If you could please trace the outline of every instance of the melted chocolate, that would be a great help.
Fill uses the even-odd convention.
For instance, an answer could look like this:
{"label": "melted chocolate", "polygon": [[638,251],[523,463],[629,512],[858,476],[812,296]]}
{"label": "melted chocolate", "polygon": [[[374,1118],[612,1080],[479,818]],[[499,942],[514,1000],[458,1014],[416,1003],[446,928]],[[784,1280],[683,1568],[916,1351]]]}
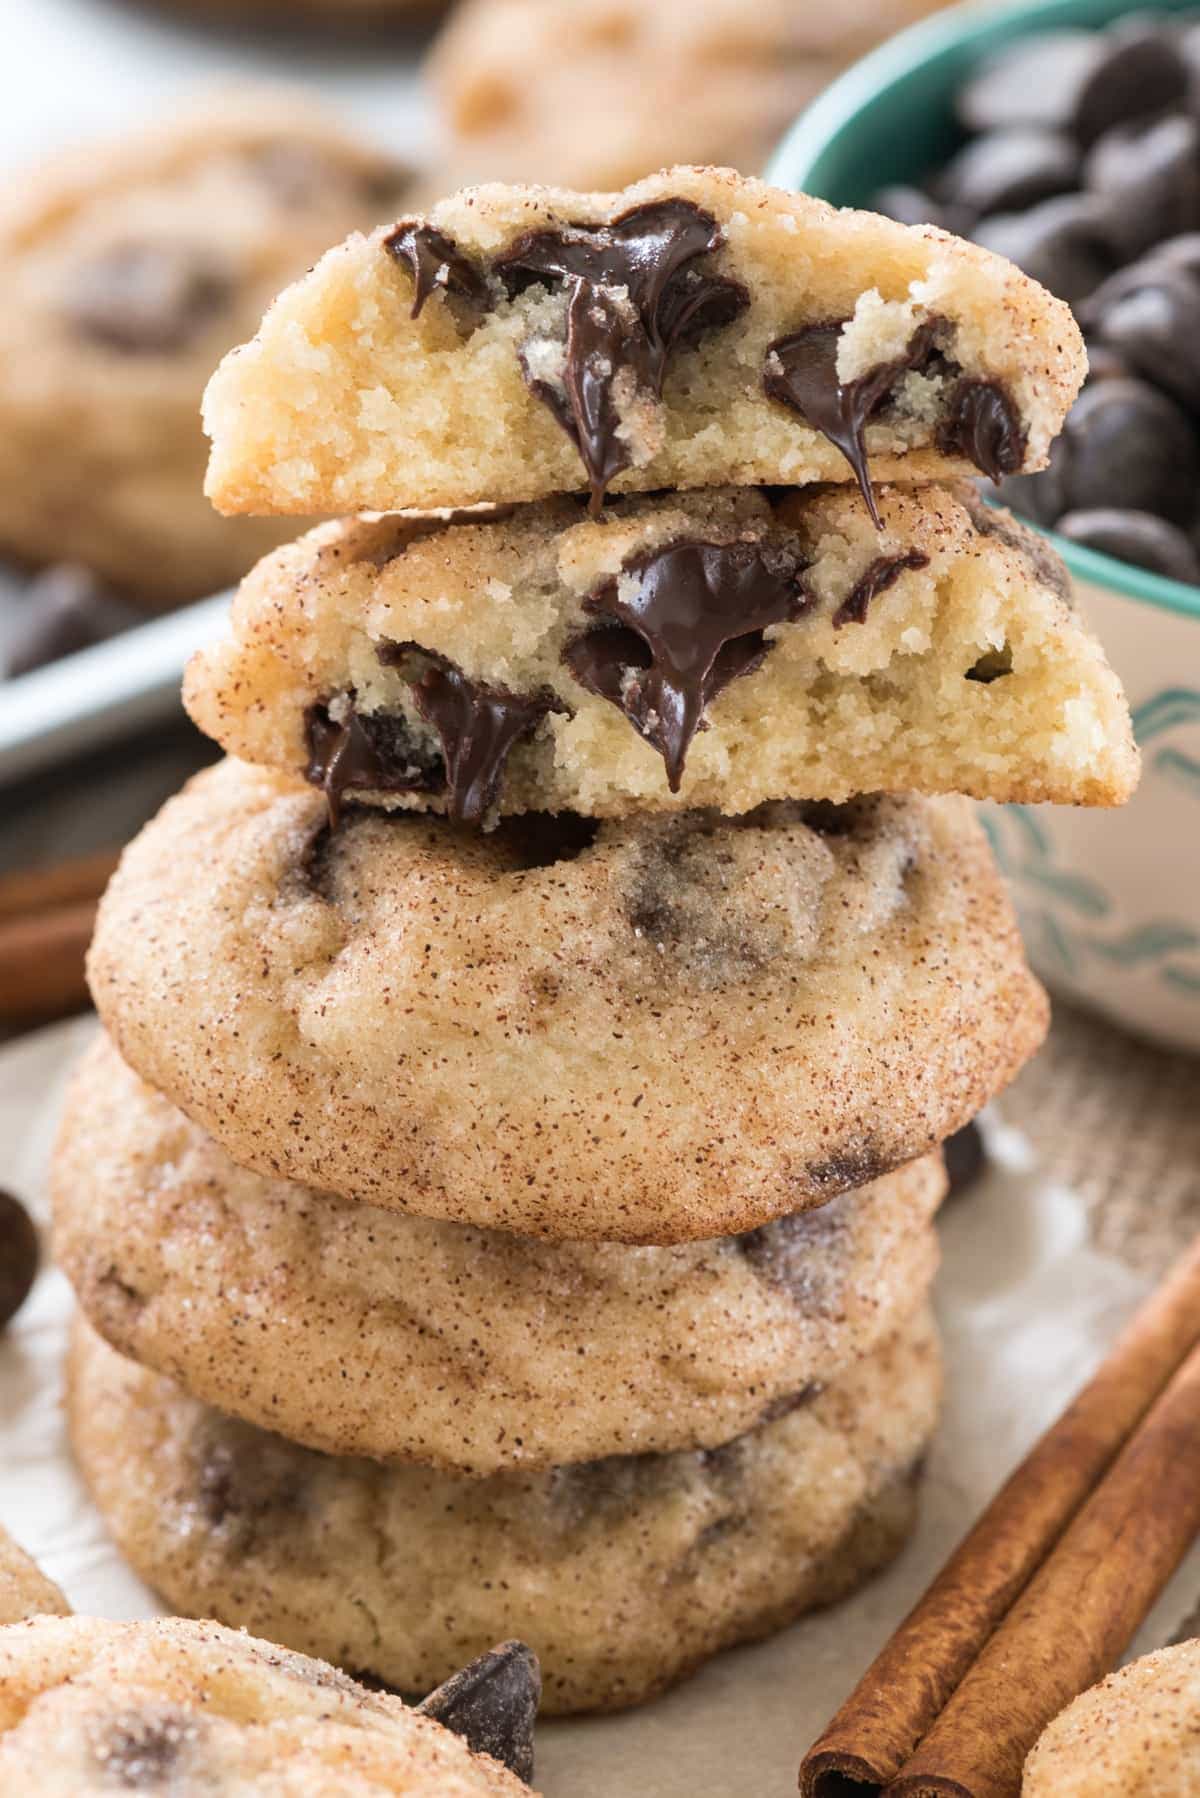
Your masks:
{"label": "melted chocolate", "polygon": [[534,1770],[534,1728],[542,1686],[537,1656],[520,1641],[509,1641],[482,1655],[433,1691],[417,1708],[465,1740],[473,1753],[487,1754],[505,1766],[519,1779],[531,1783]]}
{"label": "melted chocolate", "polygon": [[530,388],[549,408],[578,449],[587,472],[595,511],[614,476],[632,463],[631,450],[621,431],[621,404],[629,405],[625,386],[652,400],[660,399],[666,364],[672,349],[738,317],[750,301],[741,283],[702,273],[690,265],[722,244],[723,235],[714,217],[685,199],[668,199],[633,208],[609,224],[532,232],[517,240],[495,263],[495,271],[512,294],[538,282],[569,287],[562,384],[534,376],[524,353],[521,359]]}
{"label": "melted chocolate", "polygon": [[443,747],[449,816],[472,826],[482,824],[495,804],[507,757],[516,742],[530,735],[548,712],[558,708],[554,697],[539,694],[524,696],[473,681],[452,663],[424,652],[432,663],[412,685],[414,701],[422,717],[436,730]]}
{"label": "melted chocolate", "polygon": [[24,1206],[14,1195],[0,1188],[0,1332],[11,1321],[31,1291],[38,1271],[40,1252],[37,1230]]}
{"label": "melted chocolate", "polygon": [[912,551],[896,557],[880,557],[873,560],[834,614],[832,622],[836,630],[847,624],[865,622],[871,601],[879,594],[892,586],[904,571],[926,568],[930,559],[921,552]]}
{"label": "melted chocolate", "polygon": [[636,556],[625,563],[620,577],[608,580],[584,601],[585,609],[610,621],[569,643],[562,659],[582,685],[619,707],[642,735],[662,753],[671,790],[678,792],[689,746],[697,730],[705,727],[704,712],[709,702],[731,682],[758,667],[769,649],[762,632],[769,626],[798,618],[811,604],[799,557],[751,543],[681,542]]}
{"label": "melted chocolate", "polygon": [[775,342],[768,349],[763,384],[767,396],[792,407],[841,451],[853,469],[876,528],[881,524],[871,486],[865,438],[866,425],[885,406],[900,375],[926,364],[935,352],[934,337],[941,321],[929,320],[914,333],[904,353],[843,384],[837,376],[837,350],[846,319],[819,323]]}
{"label": "melted chocolate", "polygon": [[1005,389],[997,383],[979,380],[963,380],[955,388],[947,415],[937,431],[937,446],[944,454],[964,456],[994,481],[1016,473],[1025,461],[1027,438],[1014,404]]}
{"label": "melted chocolate", "polygon": [[382,714],[359,715],[349,702],[343,722],[335,722],[324,705],[311,706],[305,716],[309,756],[306,778],[325,791],[332,826],[338,824],[343,796],[349,791],[411,792],[436,790],[444,781],[440,760],[413,739],[402,717]]}
{"label": "melted chocolate", "polygon": [[465,303],[472,312],[482,313],[489,307],[491,297],[486,277],[478,266],[458,249],[452,239],[432,226],[413,220],[404,220],[397,225],[384,241],[384,247],[397,262],[407,265],[414,280],[414,296],[410,316],[416,320],[432,293],[439,290]]}

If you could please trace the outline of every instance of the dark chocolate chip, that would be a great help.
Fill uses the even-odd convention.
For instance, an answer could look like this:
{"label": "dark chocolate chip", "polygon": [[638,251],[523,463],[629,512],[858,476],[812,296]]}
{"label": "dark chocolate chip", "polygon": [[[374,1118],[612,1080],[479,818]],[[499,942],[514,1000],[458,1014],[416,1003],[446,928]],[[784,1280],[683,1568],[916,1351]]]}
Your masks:
{"label": "dark chocolate chip", "polygon": [[1175,36],[1152,18],[1129,18],[1099,35],[1103,54],[1086,75],[1075,98],[1071,124],[1074,134],[1085,147],[1092,144],[1108,129],[1120,123],[1146,117],[1184,103],[1192,80],[1186,57]]}
{"label": "dark chocolate chip", "polygon": [[398,263],[408,268],[414,284],[414,294],[410,316],[415,320],[432,294],[437,291],[463,304],[464,310],[472,317],[481,316],[491,304],[491,292],[485,275],[481,268],[458,248],[451,238],[434,227],[416,220],[401,220],[384,240],[384,248]]}
{"label": "dark chocolate chip", "polygon": [[32,1289],[38,1269],[40,1252],[37,1231],[28,1213],[18,1198],[0,1188],[0,1329],[4,1328],[17,1313]]}
{"label": "dark chocolate chip", "polygon": [[1186,526],[1195,517],[1200,486],[1200,443],[1185,413],[1168,397],[1142,381],[1114,379],[1087,386],[1068,416],[1052,466],[1056,517],[1065,512],[1114,508],[1151,511]]}
{"label": "dark chocolate chip", "polygon": [[509,1641],[482,1655],[433,1691],[417,1708],[466,1741],[472,1752],[490,1756],[528,1784],[534,1774],[534,1732],[542,1685],[538,1658],[530,1648],[518,1641]]}
{"label": "dark chocolate chip", "polygon": [[635,556],[584,600],[585,611],[611,621],[574,640],[562,657],[579,683],[619,707],[639,732],[662,753],[672,791],[678,791],[690,742],[704,723],[704,709],[728,684],[758,667],[770,648],[762,633],[770,626],[798,618],[813,603],[803,581],[803,563],[797,552],[737,541],[729,544],[682,542]]}
{"label": "dark chocolate chip", "polygon": [[1134,372],[1126,361],[1110,347],[1102,343],[1091,342],[1087,343],[1088,364],[1088,381],[1093,382],[1119,378],[1129,378]]}
{"label": "dark chocolate chip", "polygon": [[948,1138],[942,1147],[949,1184],[947,1196],[951,1198],[959,1196],[977,1183],[987,1167],[987,1152],[982,1134],[977,1124],[971,1121]]}
{"label": "dark chocolate chip", "polygon": [[46,570],[27,585],[17,603],[5,639],[2,657],[5,675],[15,677],[101,642],[143,621],[141,613],[109,592],[91,571],[79,565],[63,563]]}
{"label": "dark chocolate chip", "polygon": [[1104,308],[1098,328],[1100,339],[1124,358],[1135,371],[1178,400],[1193,413],[1200,410],[1200,283],[1184,273],[1165,272],[1151,284],[1142,286]]}
{"label": "dark chocolate chip", "polygon": [[1012,673],[1012,648],[1007,644],[1000,649],[987,651],[967,670],[964,678],[978,684],[988,685]]}
{"label": "dark chocolate chip", "polygon": [[578,449],[586,470],[595,509],[615,475],[631,464],[632,453],[621,427],[630,396],[621,392],[624,382],[645,399],[660,399],[667,361],[673,349],[737,318],[750,301],[740,283],[701,272],[692,265],[722,244],[724,235],[713,216],[685,199],[669,199],[633,208],[605,226],[579,224],[525,234],[494,262],[494,269],[511,294],[537,284],[568,287],[563,379],[551,381],[535,371],[525,352],[521,359],[531,389],[549,408]]}
{"label": "dark chocolate chip", "polygon": [[903,555],[891,557],[880,557],[873,560],[834,613],[832,622],[836,630],[849,623],[865,622],[871,601],[879,594],[889,588],[905,571],[922,569],[928,566],[929,558],[921,552],[911,551]]}
{"label": "dark chocolate chip", "polygon": [[936,432],[937,447],[946,455],[962,455],[994,481],[1017,472],[1025,458],[1027,439],[1017,411],[1006,389],[1000,383],[980,380],[963,380],[953,389],[946,415]]}
{"label": "dark chocolate chip", "polygon": [[429,656],[429,664],[413,685],[413,699],[422,717],[435,729],[442,744],[450,817],[477,826],[487,819],[496,803],[507,758],[517,742],[531,735],[549,711],[562,709],[551,694],[520,695],[472,680],[447,659]]}
{"label": "dark chocolate chip", "polygon": [[1187,534],[1176,525],[1149,512],[1121,507],[1068,512],[1058,520],[1055,529],[1070,541],[1175,580],[1200,585],[1200,556]]}
{"label": "dark chocolate chip", "polygon": [[925,190],[904,184],[893,184],[879,190],[873,197],[872,204],[875,210],[900,223],[912,226],[929,224],[945,229],[957,229],[948,211]]}
{"label": "dark chocolate chip", "polygon": [[1153,284],[1165,274],[1185,274],[1200,282],[1200,232],[1188,232],[1157,245],[1136,261],[1115,272],[1091,295],[1081,310],[1081,320],[1089,330],[1096,326],[1110,307],[1145,286]]}
{"label": "dark chocolate chip", "polygon": [[1079,306],[1112,271],[1117,260],[1108,237],[1106,202],[1092,194],[1065,194],[1044,201],[1028,210],[994,215],[980,220],[973,233],[977,242],[1016,263],[1025,273],[1070,304]]}
{"label": "dark chocolate chip", "polygon": [[1016,126],[1039,126],[1064,131],[1072,129],[1078,95],[1104,56],[1104,47],[1098,35],[1081,29],[1036,33],[987,58],[956,95],[956,110],[964,126],[971,132],[984,132]]}
{"label": "dark chocolate chip", "polygon": [[76,269],[70,290],[62,296],[61,310],[78,334],[94,345],[127,354],[166,354],[186,349],[222,314],[233,295],[233,281],[228,268],[203,246],[180,243],[131,243],[119,245]]}
{"label": "dark chocolate chip", "polygon": [[889,1171],[889,1163],[881,1158],[872,1147],[865,1145],[858,1147],[850,1147],[819,1162],[810,1163],[806,1171],[806,1183],[812,1192],[831,1198],[841,1193],[870,1183]]}
{"label": "dark chocolate chip", "polygon": [[796,410],[842,452],[853,470],[875,525],[882,526],[871,487],[865,437],[866,424],[886,405],[901,374],[924,367],[936,353],[935,341],[941,321],[931,320],[919,327],[902,354],[843,384],[837,374],[838,345],[847,320],[833,320],[812,325],[772,343],[767,352],[762,383],[768,396]]}
{"label": "dark chocolate chip", "polygon": [[165,1704],[149,1704],[143,1709],[120,1713],[108,1724],[103,1737],[93,1748],[93,1757],[106,1785],[111,1782],[126,1791],[155,1791],[170,1786],[179,1772],[180,1757],[204,1730],[204,1722],[188,1711]]}
{"label": "dark chocolate chip", "polygon": [[1080,166],[1079,150],[1066,134],[1035,127],[1019,127],[987,133],[969,142],[944,168],[935,187],[940,202],[968,210],[974,217],[1016,211],[1070,190],[1077,183]]}
{"label": "dark chocolate chip", "polygon": [[1090,192],[1103,199],[1107,207],[1106,230],[1108,239],[1123,260],[1139,256],[1153,244],[1195,230],[1200,223],[1200,123],[1182,113],[1137,126],[1120,126],[1103,134],[1089,154],[1084,181]]}
{"label": "dark chocolate chip", "polygon": [[331,824],[338,824],[344,794],[356,790],[398,793],[439,791],[445,783],[443,760],[417,739],[405,718],[398,714],[358,714],[350,696],[342,700],[343,717],[335,722],[326,704],[313,705],[304,715],[309,759],[305,772],[307,780],[323,788],[328,802]]}

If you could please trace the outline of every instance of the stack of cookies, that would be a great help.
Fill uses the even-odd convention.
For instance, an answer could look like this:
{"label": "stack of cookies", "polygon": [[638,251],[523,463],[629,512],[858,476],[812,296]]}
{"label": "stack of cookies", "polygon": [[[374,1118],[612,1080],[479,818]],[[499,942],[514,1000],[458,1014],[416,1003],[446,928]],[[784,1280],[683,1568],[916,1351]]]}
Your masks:
{"label": "stack of cookies", "polygon": [[243,584],[227,636],[189,669],[188,707],[230,758],[189,785],[128,850],[103,906],[90,971],[106,1031],[78,1075],[56,1159],[57,1248],[83,1305],[70,1378],[73,1442],[98,1503],[130,1561],[179,1609],[239,1624],[407,1692],[424,1690],[499,1637],[519,1635],[541,1655],[548,1711],[614,1708],[649,1697],[714,1653],[847,1592],[902,1544],[939,1401],[939,1353],[928,1307],[943,1143],[1037,1048],[1047,1015],[967,795],[1116,804],[1137,778],[1125,701],[1046,547],[961,479],[1039,466],[1079,384],[1083,351],[1067,310],[999,259],[946,237],[828,208],[722,172],[680,169],[618,196],[485,187],[331,252],[221,368],[208,393],[212,497],[230,511],[356,513],[272,554]]}

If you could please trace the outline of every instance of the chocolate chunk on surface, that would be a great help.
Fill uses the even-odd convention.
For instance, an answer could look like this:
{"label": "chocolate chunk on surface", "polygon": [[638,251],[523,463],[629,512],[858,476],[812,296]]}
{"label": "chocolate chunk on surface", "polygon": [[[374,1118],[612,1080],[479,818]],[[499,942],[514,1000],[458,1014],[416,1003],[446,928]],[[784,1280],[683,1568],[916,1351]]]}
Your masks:
{"label": "chocolate chunk on surface", "polygon": [[594,507],[600,505],[609,482],[635,459],[629,436],[637,401],[659,401],[671,350],[733,320],[745,309],[750,297],[739,283],[695,269],[696,260],[720,247],[724,237],[713,216],[687,199],[668,199],[635,207],[608,224],[571,226],[525,234],[497,259],[494,270],[512,294],[534,284],[565,285],[569,290],[565,342],[561,347],[528,341],[521,352],[526,379],[577,446],[587,472]]}
{"label": "chocolate chunk on surface", "polygon": [[445,777],[442,762],[415,738],[409,726],[401,715],[358,714],[351,698],[343,696],[335,716],[333,703],[309,707],[305,720],[309,757],[305,778],[325,790],[332,824],[337,825],[345,793],[356,790],[388,792],[433,791],[442,786]]}
{"label": "chocolate chunk on surface", "polygon": [[946,454],[962,454],[991,479],[996,480],[1012,474],[1021,467],[1026,451],[1026,436],[1012,399],[1002,385],[996,382],[964,380],[953,391],[947,416],[937,428],[937,445]]}
{"label": "chocolate chunk on surface", "polygon": [[410,317],[416,319],[433,292],[439,292],[464,303],[470,311],[480,313],[488,308],[491,296],[486,277],[476,263],[462,253],[448,236],[432,226],[411,220],[400,222],[384,241],[384,247],[395,260],[409,269],[415,285]]}
{"label": "chocolate chunk on surface", "polygon": [[199,245],[130,242],[113,248],[77,269],[72,287],[60,297],[60,310],[79,336],[95,346],[129,355],[162,355],[185,349],[229,306],[234,290],[230,272],[212,253]]}
{"label": "chocolate chunk on surface", "polygon": [[32,1289],[37,1273],[40,1256],[38,1234],[29,1214],[17,1197],[0,1188],[0,1329],[4,1328],[16,1314]]}
{"label": "chocolate chunk on surface", "polygon": [[984,1139],[977,1123],[972,1120],[948,1138],[942,1147],[949,1184],[948,1197],[953,1198],[965,1193],[981,1178],[987,1167],[987,1153]]}
{"label": "chocolate chunk on surface", "polygon": [[446,658],[428,656],[431,663],[413,684],[414,701],[420,714],[436,731],[442,743],[450,817],[474,825],[482,824],[496,803],[506,759],[516,743],[531,734],[549,711],[560,709],[553,697],[542,694],[520,695],[472,680]]}
{"label": "chocolate chunk on surface", "polygon": [[541,1695],[541,1672],[536,1654],[521,1641],[508,1641],[482,1655],[430,1693],[417,1709],[464,1739],[473,1752],[490,1755],[526,1783],[532,1782],[534,1770],[534,1727]]}
{"label": "chocolate chunk on surface", "polygon": [[868,423],[885,406],[900,376],[927,363],[935,353],[935,340],[940,321],[931,319],[916,330],[904,353],[843,384],[837,374],[838,345],[847,320],[833,320],[809,326],[768,346],[762,386],[769,397],[793,408],[840,450],[851,465],[875,525],[881,524],[871,485],[864,431]]}
{"label": "chocolate chunk on surface", "polygon": [[799,553],[737,540],[728,544],[683,541],[627,560],[619,576],[605,582],[585,600],[585,610],[607,621],[569,644],[562,659],[581,684],[621,708],[642,736],[662,753],[671,790],[678,792],[690,742],[704,723],[705,706],[732,681],[758,667],[770,648],[762,633],[772,625],[797,619],[811,604]]}
{"label": "chocolate chunk on surface", "polygon": [[94,1743],[92,1753],[104,1786],[126,1791],[161,1792],[170,1788],[183,1771],[180,1762],[204,1731],[203,1721],[190,1711],[154,1699],[141,1708],[118,1713],[102,1737]]}
{"label": "chocolate chunk on surface", "polygon": [[903,555],[875,558],[834,613],[833,622],[835,630],[851,622],[865,622],[872,599],[892,585],[905,571],[922,569],[928,566],[929,558],[923,552],[911,551]]}

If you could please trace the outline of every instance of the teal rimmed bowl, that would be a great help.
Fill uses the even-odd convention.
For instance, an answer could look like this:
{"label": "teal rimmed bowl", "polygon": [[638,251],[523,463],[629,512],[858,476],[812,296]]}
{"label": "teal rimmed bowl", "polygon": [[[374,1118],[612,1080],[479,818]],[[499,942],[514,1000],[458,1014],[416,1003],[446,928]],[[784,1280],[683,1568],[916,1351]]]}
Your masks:
{"label": "teal rimmed bowl", "polygon": [[[1145,764],[1139,793],[1120,813],[1019,806],[985,808],[985,819],[1001,865],[1012,883],[1031,959],[1048,982],[1146,1034],[1200,1051],[1200,589],[1155,575],[1044,532],[1068,565],[1080,601],[1128,692]],[[844,205],[867,205],[880,185],[919,181],[962,141],[953,113],[954,92],[984,57],[1018,38],[1063,27],[1100,28],[1124,14],[1144,10],[1123,0],[1029,0],[1013,5],[962,4],[902,33],[849,70],[800,117],[771,160],[769,180]],[[1156,0],[1154,11],[1200,12],[1199,0]]]}

